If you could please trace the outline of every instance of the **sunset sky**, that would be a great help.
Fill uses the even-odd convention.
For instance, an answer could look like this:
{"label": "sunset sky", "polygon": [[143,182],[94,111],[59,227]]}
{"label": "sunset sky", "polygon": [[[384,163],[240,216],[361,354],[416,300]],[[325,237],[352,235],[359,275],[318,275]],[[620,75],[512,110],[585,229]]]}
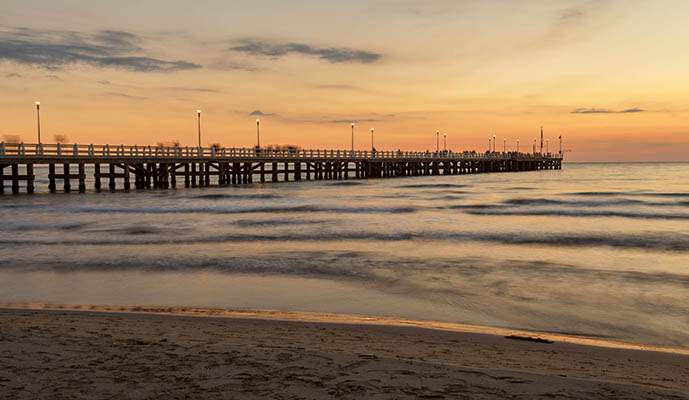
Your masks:
{"label": "sunset sky", "polygon": [[519,137],[522,150],[529,150],[542,124],[552,152],[557,150],[557,136],[563,135],[568,160],[587,161],[689,160],[689,1],[604,1],[463,1],[459,0],[239,1],[4,1],[0,3],[0,140],[36,141],[35,101],[40,99],[43,142],[53,142],[56,134],[78,143],[147,144],[177,140],[183,145],[196,145],[196,108],[202,109],[203,143],[238,147],[255,145],[255,118],[261,118],[262,144],[293,144],[308,148],[350,148],[350,122],[356,122],[356,148],[370,149],[370,128],[374,127],[377,150],[434,150],[436,129],[448,134],[448,149],[486,151],[489,136],[496,135],[501,150],[504,137],[512,151]]}

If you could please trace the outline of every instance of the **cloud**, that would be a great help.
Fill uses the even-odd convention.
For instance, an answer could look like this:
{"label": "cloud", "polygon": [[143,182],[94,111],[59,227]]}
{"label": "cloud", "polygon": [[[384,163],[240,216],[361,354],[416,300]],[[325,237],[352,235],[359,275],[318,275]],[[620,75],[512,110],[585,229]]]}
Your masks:
{"label": "cloud", "polygon": [[9,73],[4,76],[6,78],[22,78],[23,76],[21,74],[15,73]]}
{"label": "cloud", "polygon": [[320,48],[301,43],[289,42],[265,41],[250,39],[241,39],[237,46],[231,47],[230,50],[244,53],[255,56],[266,56],[274,58],[278,58],[292,54],[298,54],[312,56],[331,63],[356,63],[369,64],[377,62],[382,58],[382,54],[342,47],[334,47]]}
{"label": "cloud", "polygon": [[200,65],[185,61],[169,61],[138,54],[143,49],[137,44],[141,41],[139,37],[129,32],[104,30],[92,34],[74,31],[42,30],[23,28],[18,28],[10,31],[0,31],[0,60],[2,60],[54,70],[73,64],[85,64],[102,68],[117,68],[140,72],[168,72],[201,68]]}
{"label": "cloud", "polygon": [[608,114],[631,113],[638,113],[646,111],[637,107],[623,110],[594,109],[596,108],[578,108],[570,112],[572,114]]}
{"label": "cloud", "polygon": [[139,96],[126,94],[126,93],[113,92],[109,92],[104,94],[111,96],[121,97],[123,98],[135,100],[145,100],[149,99],[149,97]]}
{"label": "cloud", "polygon": [[168,87],[167,89],[171,90],[180,91],[193,92],[214,93],[221,93],[221,91],[215,89],[209,88],[184,87]]}
{"label": "cloud", "polygon": [[382,122],[394,118],[395,114],[378,114],[374,113],[360,118],[345,119],[338,115],[329,115],[325,114],[321,115],[305,116],[290,116],[274,113],[266,113],[260,110],[255,110],[249,113],[250,116],[263,116],[275,118],[287,123],[318,124],[336,124],[365,123]]}
{"label": "cloud", "polygon": [[248,115],[255,116],[273,116],[276,114],[269,113],[265,113],[260,110],[254,110]]}

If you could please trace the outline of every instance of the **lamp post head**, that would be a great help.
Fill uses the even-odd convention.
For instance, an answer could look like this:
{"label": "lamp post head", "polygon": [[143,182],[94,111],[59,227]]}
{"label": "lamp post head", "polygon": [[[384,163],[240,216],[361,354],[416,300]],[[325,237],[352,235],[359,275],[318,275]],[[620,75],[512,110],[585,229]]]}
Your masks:
{"label": "lamp post head", "polygon": [[448,136],[446,135],[448,134],[444,133],[444,137]]}
{"label": "lamp post head", "polygon": [[35,103],[37,108],[41,107],[40,106],[40,101],[36,101]]}
{"label": "lamp post head", "polygon": [[356,125],[353,123],[351,123],[351,126],[353,127]]}
{"label": "lamp post head", "polygon": [[436,134],[439,134],[439,130],[438,131],[437,129]]}
{"label": "lamp post head", "polygon": [[371,128],[371,132],[373,133],[374,132],[374,128]]}
{"label": "lamp post head", "polygon": [[201,110],[199,109],[196,110],[198,115],[202,114],[201,113]]}
{"label": "lamp post head", "polygon": [[256,123],[259,124],[260,122],[260,120],[258,119],[256,119]]}

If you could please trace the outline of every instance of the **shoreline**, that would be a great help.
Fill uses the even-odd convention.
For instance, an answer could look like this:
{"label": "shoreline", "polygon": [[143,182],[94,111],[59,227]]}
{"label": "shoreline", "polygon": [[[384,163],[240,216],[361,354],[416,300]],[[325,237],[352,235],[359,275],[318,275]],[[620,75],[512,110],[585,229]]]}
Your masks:
{"label": "shoreline", "polygon": [[156,315],[200,317],[204,318],[251,319],[271,321],[286,321],[351,325],[363,325],[399,327],[412,327],[432,330],[490,335],[502,337],[513,336],[527,340],[533,339],[587,346],[616,349],[656,352],[684,355],[689,355],[689,349],[636,344],[610,340],[546,332],[437,321],[375,316],[298,311],[287,311],[263,309],[232,309],[201,307],[169,306],[144,306],[101,304],[63,304],[48,302],[0,302],[0,309],[64,311]]}

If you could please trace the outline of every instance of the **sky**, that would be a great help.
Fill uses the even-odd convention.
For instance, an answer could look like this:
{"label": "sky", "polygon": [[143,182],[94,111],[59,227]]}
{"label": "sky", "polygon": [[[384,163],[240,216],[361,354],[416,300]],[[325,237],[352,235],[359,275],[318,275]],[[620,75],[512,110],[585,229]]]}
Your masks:
{"label": "sky", "polygon": [[202,143],[206,146],[217,143],[227,147],[249,147],[256,144],[256,118],[261,119],[261,144],[290,144],[307,148],[350,149],[352,121],[355,125],[355,149],[370,148],[373,127],[376,150],[435,150],[437,130],[447,135],[447,149],[486,151],[489,137],[496,135],[497,150],[515,151],[519,139],[521,151],[529,151],[542,126],[551,152],[559,151],[558,136],[562,136],[566,159],[573,161],[689,161],[689,0],[586,0],[534,1],[462,0],[310,0],[198,1],[146,0],[109,2],[66,0],[0,1],[0,140],[37,143],[35,101],[40,101],[42,142],[54,142],[59,137],[70,143],[150,144],[180,142],[184,147],[197,145],[197,109],[201,109]]}

